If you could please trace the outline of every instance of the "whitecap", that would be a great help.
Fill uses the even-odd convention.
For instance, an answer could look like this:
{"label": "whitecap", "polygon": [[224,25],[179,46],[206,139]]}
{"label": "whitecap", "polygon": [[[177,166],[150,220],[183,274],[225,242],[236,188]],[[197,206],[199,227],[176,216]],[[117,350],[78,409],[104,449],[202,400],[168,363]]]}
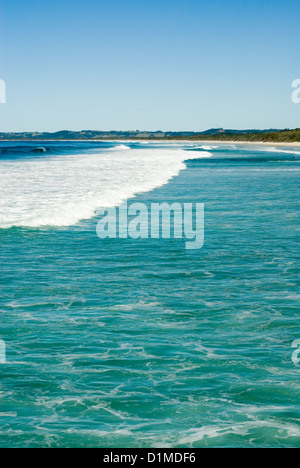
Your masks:
{"label": "whitecap", "polygon": [[123,144],[121,144],[116,146],[113,149],[113,150],[124,151],[132,149],[130,147]]}
{"label": "whitecap", "polygon": [[177,149],[130,149],[121,154],[119,150],[108,151],[104,153],[83,154],[29,159],[1,160],[0,184],[2,191],[0,202],[0,228],[21,227],[36,227],[50,226],[57,227],[75,225],[80,221],[93,217],[98,208],[107,208],[120,205],[126,200],[133,197],[139,193],[150,191],[165,184],[185,168],[184,160],[212,157],[209,152],[196,152]]}

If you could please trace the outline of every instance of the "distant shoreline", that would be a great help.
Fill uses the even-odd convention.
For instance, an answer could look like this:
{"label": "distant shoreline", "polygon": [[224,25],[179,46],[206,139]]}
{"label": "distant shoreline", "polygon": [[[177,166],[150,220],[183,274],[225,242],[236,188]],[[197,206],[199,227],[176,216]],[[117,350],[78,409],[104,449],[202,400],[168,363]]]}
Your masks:
{"label": "distant shoreline", "polygon": [[216,140],[200,140],[198,141],[209,143],[218,144],[222,144],[247,145],[254,145],[254,146],[258,145],[269,146],[273,146],[300,147],[300,142],[290,143],[292,142],[280,142],[282,143],[276,142],[272,142],[252,141],[242,141],[236,140],[238,141],[232,140],[227,140],[229,141],[223,140],[224,141]]}
{"label": "distant shoreline", "polygon": [[44,139],[39,140],[37,139],[6,139],[0,140],[0,145],[2,141],[3,142],[34,143],[46,142],[88,142],[92,143],[107,142],[120,142],[124,143],[135,142],[148,142],[165,143],[172,142],[188,144],[196,144],[200,143],[207,146],[211,144],[227,145],[237,145],[260,146],[292,147],[300,147],[300,142],[276,142],[251,141],[229,140],[221,140],[195,139],[191,140],[172,139],[171,138],[165,139],[153,139],[155,138],[147,139],[126,139],[122,138],[122,139],[115,138],[115,139],[48,139],[50,140]]}
{"label": "distant shoreline", "polygon": [[274,144],[292,146],[300,146],[300,128],[296,129],[274,130],[241,130],[219,129],[211,129],[201,132],[181,131],[177,132],[169,131],[152,131],[128,130],[124,131],[118,130],[105,131],[95,130],[85,130],[79,131],[63,130],[55,132],[0,132],[0,141],[90,141],[88,142],[97,141],[119,141],[170,142],[208,143],[231,144],[265,144],[272,145]]}

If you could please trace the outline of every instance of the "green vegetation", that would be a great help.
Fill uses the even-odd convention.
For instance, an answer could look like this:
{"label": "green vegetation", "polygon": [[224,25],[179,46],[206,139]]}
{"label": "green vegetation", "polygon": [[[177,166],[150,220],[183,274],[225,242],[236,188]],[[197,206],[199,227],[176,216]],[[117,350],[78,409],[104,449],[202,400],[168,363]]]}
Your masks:
{"label": "green vegetation", "polygon": [[284,143],[296,143],[300,142],[300,129],[293,130],[285,130],[268,132],[250,133],[238,133],[229,131],[225,131],[216,135],[203,135],[199,134],[195,136],[186,138],[192,140],[208,140],[224,141],[257,142]]}
{"label": "green vegetation", "polygon": [[73,140],[135,140],[151,140],[155,139],[162,140],[177,140],[208,141],[212,140],[219,141],[252,142],[286,143],[296,143],[300,142],[300,129],[290,130],[235,130],[211,129],[203,132],[169,132],[157,131],[153,132],[145,131],[89,131],[91,130],[77,132],[67,131],[62,131],[54,133],[49,133],[45,132],[41,133],[35,132],[13,133],[0,133],[0,140],[22,141]]}

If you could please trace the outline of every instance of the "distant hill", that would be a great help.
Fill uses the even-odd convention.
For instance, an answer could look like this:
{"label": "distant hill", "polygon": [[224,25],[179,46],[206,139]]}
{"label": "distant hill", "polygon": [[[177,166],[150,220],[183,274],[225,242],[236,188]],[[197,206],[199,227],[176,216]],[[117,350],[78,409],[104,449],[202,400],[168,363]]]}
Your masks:
{"label": "distant hill", "polygon": [[221,132],[215,134],[203,132],[187,138],[187,139],[192,140],[198,140],[207,141],[211,140],[220,141],[253,142],[287,143],[296,143],[300,142],[300,129],[293,130],[261,130],[263,131],[251,130],[240,131],[232,130],[225,130]]}
{"label": "distant hill", "polygon": [[180,132],[148,131],[101,131],[85,130],[77,132],[66,130],[53,133],[41,132],[0,133],[0,140],[24,141],[67,140],[118,140],[135,139],[140,140],[144,139],[149,140],[153,139],[168,140],[201,140],[205,141],[210,140],[230,141],[269,142],[300,142],[300,129],[290,130],[289,129],[283,130],[274,129],[262,130],[233,130],[218,128],[214,128],[201,132],[194,132],[184,131]]}

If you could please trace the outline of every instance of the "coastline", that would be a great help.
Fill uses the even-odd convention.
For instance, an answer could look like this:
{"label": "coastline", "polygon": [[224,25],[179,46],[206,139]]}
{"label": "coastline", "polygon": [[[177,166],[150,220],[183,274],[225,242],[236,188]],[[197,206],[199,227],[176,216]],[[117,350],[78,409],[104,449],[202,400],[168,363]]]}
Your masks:
{"label": "coastline", "polygon": [[[173,139],[175,140],[155,140],[156,142],[161,143],[172,142],[185,143],[199,143],[207,145],[212,144],[210,143],[223,145],[226,144],[233,145],[268,146],[276,146],[280,147],[284,146],[289,147],[300,147],[300,142],[290,143],[292,142],[282,142],[284,143],[274,142],[244,141],[226,140],[222,141],[218,140],[179,140]],[[82,141],[88,141],[87,139]],[[127,140],[121,140],[124,142]],[[137,141],[137,140],[130,140],[133,141]],[[98,141],[103,141],[102,139]],[[116,141],[122,141],[118,140]],[[117,140],[112,140],[115,141]],[[139,141],[143,140],[138,140]]]}
{"label": "coastline", "polygon": [[281,143],[277,142],[270,142],[248,141],[237,141],[231,140],[233,141],[207,140],[196,140],[198,141],[216,144],[224,144],[245,145],[251,145],[258,146],[256,145],[263,146],[276,146],[280,147],[284,146],[289,147],[300,147],[300,142],[290,143],[292,142],[285,142]]}
{"label": "coastline", "polygon": [[[292,142],[285,142],[281,143],[277,142],[263,142],[255,141],[251,142],[245,141],[244,142],[240,141],[233,141],[235,140],[229,141],[222,141],[222,142],[218,140],[206,140],[204,141],[209,142],[214,144],[218,143],[219,144],[224,144],[245,145],[255,145],[255,146],[259,145],[266,146],[275,146],[282,147],[280,146],[293,147],[300,147],[300,142],[290,143]],[[203,140],[200,141],[203,142]]]}
{"label": "coastline", "polygon": [[20,139],[12,140],[14,139],[6,139],[4,140],[0,140],[0,145],[2,141],[3,142],[21,142],[28,143],[53,142],[87,142],[91,143],[108,142],[119,142],[124,143],[135,142],[145,142],[166,143],[170,142],[189,144],[197,143],[206,144],[218,144],[222,145],[227,144],[232,145],[265,146],[288,147],[300,147],[300,142],[272,142],[250,141],[221,140],[189,140],[167,139],[162,140],[158,139],[127,139],[97,139],[60,139],[54,140],[40,139],[42,140],[30,139],[26,140]]}

